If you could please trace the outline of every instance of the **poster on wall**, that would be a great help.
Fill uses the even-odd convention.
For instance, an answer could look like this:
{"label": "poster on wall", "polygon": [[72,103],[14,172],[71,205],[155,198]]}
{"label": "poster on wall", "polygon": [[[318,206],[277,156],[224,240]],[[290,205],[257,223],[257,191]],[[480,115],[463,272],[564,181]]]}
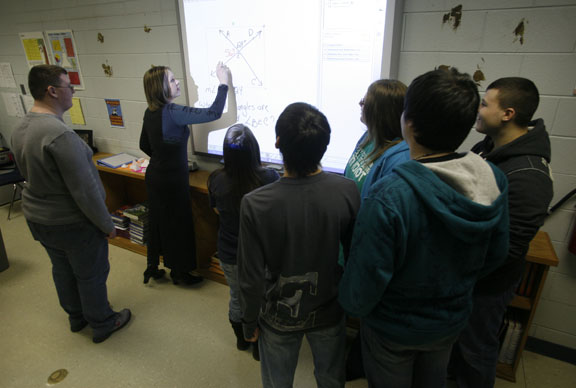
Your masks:
{"label": "poster on wall", "polygon": [[116,99],[105,99],[106,104],[109,117],[111,126],[113,127],[124,128],[124,124],[122,112],[120,102],[120,100]]}
{"label": "poster on wall", "polygon": [[50,64],[48,54],[48,50],[45,43],[44,36],[42,32],[26,32],[22,33],[18,33],[23,46],[25,53],[26,58],[29,68],[37,65],[46,64]]}
{"label": "poster on wall", "polygon": [[80,66],[78,59],[76,45],[73,36],[72,30],[61,30],[59,31],[46,31],[47,40],[50,51],[50,55],[51,63],[62,67],[67,70],[72,86],[79,90],[84,90],[84,86]]}
{"label": "poster on wall", "polygon": [[12,65],[8,62],[4,63],[0,63],[0,88],[17,88],[17,87],[13,74],[11,66]]}
{"label": "poster on wall", "polygon": [[26,113],[22,104],[22,102],[17,93],[13,93],[3,92],[2,96],[6,110],[7,116],[20,117],[24,117]]}
{"label": "poster on wall", "polygon": [[73,105],[69,110],[69,112],[72,124],[79,125],[86,125],[85,118],[83,112],[80,98],[76,97],[75,96],[72,100]]}

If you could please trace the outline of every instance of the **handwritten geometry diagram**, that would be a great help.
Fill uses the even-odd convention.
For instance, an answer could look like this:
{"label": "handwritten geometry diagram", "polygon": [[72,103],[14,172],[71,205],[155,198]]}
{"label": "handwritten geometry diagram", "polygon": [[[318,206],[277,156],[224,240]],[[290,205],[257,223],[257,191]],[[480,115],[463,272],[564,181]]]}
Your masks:
{"label": "handwritten geometry diagram", "polygon": [[209,38],[209,57],[221,59],[224,64],[230,67],[232,71],[234,84],[250,87],[261,87],[264,85],[265,51],[264,26],[257,28],[248,27],[242,28],[237,27],[229,28],[224,28],[211,31]]}

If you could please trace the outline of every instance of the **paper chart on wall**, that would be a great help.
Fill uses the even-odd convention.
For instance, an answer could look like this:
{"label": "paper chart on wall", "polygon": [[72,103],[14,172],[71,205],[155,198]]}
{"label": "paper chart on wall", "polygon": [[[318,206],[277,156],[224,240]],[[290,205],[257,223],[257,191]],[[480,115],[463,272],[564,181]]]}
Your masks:
{"label": "paper chart on wall", "polygon": [[4,63],[0,63],[0,87],[3,88],[17,88],[17,87],[13,74],[11,66],[12,65],[8,62]]}
{"label": "paper chart on wall", "polygon": [[73,35],[72,30],[60,30],[58,31],[46,31],[46,34],[50,51],[50,57],[53,64],[61,66],[67,70],[70,80],[72,86],[79,90],[84,90],[84,85],[77,54],[76,46]]}
{"label": "paper chart on wall", "polygon": [[25,117],[25,112],[19,94],[15,93],[2,93],[3,101],[4,99],[4,104],[6,109],[6,113],[10,116],[17,117]]}
{"label": "paper chart on wall", "polygon": [[72,124],[81,125],[86,125],[85,119],[82,108],[80,98],[75,97],[72,99],[73,105],[69,111],[70,116]]}
{"label": "paper chart on wall", "polygon": [[29,68],[37,65],[46,64],[50,64],[48,55],[48,51],[44,37],[43,32],[25,32],[19,34],[20,39],[24,49],[26,58]]}

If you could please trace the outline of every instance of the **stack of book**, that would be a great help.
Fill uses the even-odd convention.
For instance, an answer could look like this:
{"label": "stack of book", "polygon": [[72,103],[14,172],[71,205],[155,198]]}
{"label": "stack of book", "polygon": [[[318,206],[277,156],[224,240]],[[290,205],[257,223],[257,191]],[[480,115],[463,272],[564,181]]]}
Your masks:
{"label": "stack of book", "polygon": [[148,224],[148,207],[144,204],[139,204],[124,210],[124,215],[130,219],[129,233],[131,242],[141,245],[145,245],[147,240]]}
{"label": "stack of book", "polygon": [[516,357],[516,353],[522,337],[523,329],[523,324],[512,315],[507,315],[501,328],[501,346],[498,361],[501,363],[512,365],[514,362]]}
{"label": "stack of book", "polygon": [[122,206],[122,207],[113,212],[111,215],[112,220],[115,226],[117,236],[126,238],[130,238],[129,233],[129,222],[130,222],[129,218],[124,215],[124,211],[131,206]]}

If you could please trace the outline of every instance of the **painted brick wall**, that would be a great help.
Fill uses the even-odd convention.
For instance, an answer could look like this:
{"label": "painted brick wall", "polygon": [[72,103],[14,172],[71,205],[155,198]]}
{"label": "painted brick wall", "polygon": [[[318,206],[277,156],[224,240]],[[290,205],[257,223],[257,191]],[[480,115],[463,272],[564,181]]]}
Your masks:
{"label": "painted brick wall", "polygon": [[[490,0],[484,1],[458,0],[405,0],[402,41],[398,78],[407,84],[417,76],[440,65],[454,66],[471,74],[480,69],[487,80],[481,82],[481,91],[495,79],[506,76],[521,76],[534,80],[541,94],[541,104],[535,116],[544,119],[551,137],[552,149],[552,168],[554,179],[554,204],[567,193],[576,187],[576,98],[573,94],[576,82],[576,0]],[[568,252],[567,244],[575,222],[576,198],[571,200],[547,219],[543,229],[550,234],[560,261],[559,267],[551,269],[530,334],[541,339],[576,349],[576,256]],[[456,28],[449,22],[443,23],[444,15],[459,5],[463,5],[460,25]],[[522,45],[513,30],[524,20],[524,41]],[[473,132],[462,147],[467,149],[482,137]]]}
{"label": "painted brick wall", "polygon": [[[541,102],[537,115],[545,120],[552,137],[555,202],[576,186],[576,98],[572,95],[576,82],[576,0],[461,0],[405,0],[399,78],[407,84],[418,75],[440,65],[450,65],[471,73],[481,70],[485,76],[481,90],[498,77],[520,75],[534,80],[541,92]],[[104,152],[127,152],[141,156],[138,146],[141,122],[146,106],[142,85],[142,74],[153,64],[171,66],[177,78],[183,78],[176,5],[174,0],[26,0],[16,1],[0,0],[0,62],[11,62],[17,84],[25,84],[28,69],[17,33],[58,29],[73,29],[86,88],[75,95],[81,98],[87,125],[76,128],[93,129],[97,146]],[[569,234],[574,226],[576,200],[572,199],[546,221],[544,228],[552,237],[561,265],[552,269],[531,333],[535,337],[574,348],[576,343],[576,257],[566,250]],[[121,98],[126,125],[124,129],[110,128],[103,98]],[[0,131],[8,140],[19,119],[7,115],[4,104],[0,103]],[[443,23],[443,16],[457,5],[462,5],[461,25],[455,30],[450,23]],[[513,31],[523,19],[525,23],[524,44],[515,39]],[[462,147],[468,148],[481,138],[478,134],[472,134]],[[113,77],[106,77],[102,68],[103,62],[111,65]],[[97,41],[97,33],[104,35],[104,44]],[[0,92],[19,92],[12,89],[0,89]],[[184,95],[175,102],[185,103]],[[145,25],[152,29],[148,34],[144,30]]]}

